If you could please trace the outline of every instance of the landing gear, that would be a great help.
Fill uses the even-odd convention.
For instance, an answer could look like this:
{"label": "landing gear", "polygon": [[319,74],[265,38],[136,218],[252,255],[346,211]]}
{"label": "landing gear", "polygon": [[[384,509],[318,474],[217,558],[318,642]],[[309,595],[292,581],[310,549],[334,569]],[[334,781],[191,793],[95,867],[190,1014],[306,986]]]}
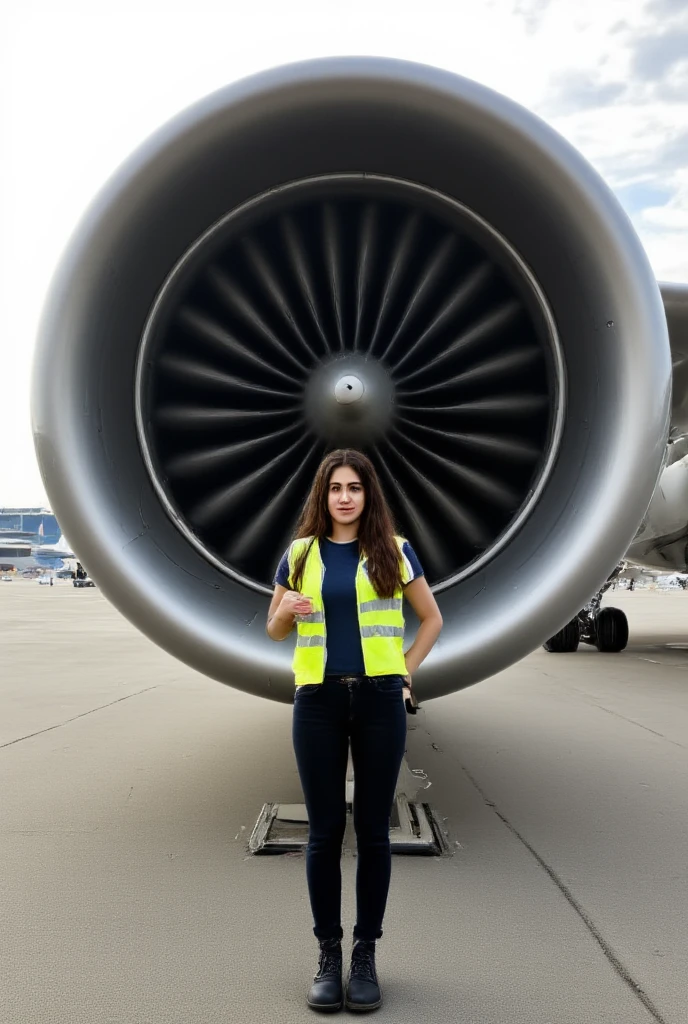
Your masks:
{"label": "landing gear", "polygon": [[595,644],[599,652],[619,652],[627,646],[629,635],[629,629],[627,617],[621,609],[611,607],[607,607],[600,610],[596,618],[595,625],[596,640]]}
{"label": "landing gear", "polygon": [[545,650],[552,653],[572,653],[577,650],[581,638],[579,618],[577,617],[568,623],[543,645]]}
{"label": "landing gear", "polygon": [[544,644],[544,649],[552,653],[571,653],[577,650],[580,641],[596,647],[601,652],[618,653],[626,648],[629,637],[629,629],[627,617],[621,609],[612,607],[600,608],[602,596],[623,569],[623,564],[614,571],[603,587],[582,611]]}

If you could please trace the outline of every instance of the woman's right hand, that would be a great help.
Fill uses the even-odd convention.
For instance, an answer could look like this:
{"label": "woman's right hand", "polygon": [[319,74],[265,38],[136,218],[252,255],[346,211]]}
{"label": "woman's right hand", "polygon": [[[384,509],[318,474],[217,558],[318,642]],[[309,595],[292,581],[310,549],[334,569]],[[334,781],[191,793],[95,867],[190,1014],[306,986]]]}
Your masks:
{"label": "woman's right hand", "polygon": [[289,616],[294,617],[300,615],[306,615],[311,614],[313,608],[311,599],[298,592],[291,591],[287,591],[280,603],[278,613],[283,619]]}

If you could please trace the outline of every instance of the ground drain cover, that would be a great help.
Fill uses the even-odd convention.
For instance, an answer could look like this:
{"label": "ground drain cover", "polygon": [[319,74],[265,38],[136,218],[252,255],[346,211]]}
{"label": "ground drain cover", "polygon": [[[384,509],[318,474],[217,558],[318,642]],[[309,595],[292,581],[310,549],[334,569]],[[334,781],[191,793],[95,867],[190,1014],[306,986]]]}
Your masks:
{"label": "ground drain cover", "polygon": [[[249,841],[249,851],[254,854],[297,852],[304,849],[308,840],[308,821],[305,804],[283,804],[265,803],[261,811]],[[410,801],[400,793],[393,806],[390,822],[390,840],[393,853],[437,855],[447,851],[441,830],[429,805]],[[352,809],[347,805],[348,816]]]}

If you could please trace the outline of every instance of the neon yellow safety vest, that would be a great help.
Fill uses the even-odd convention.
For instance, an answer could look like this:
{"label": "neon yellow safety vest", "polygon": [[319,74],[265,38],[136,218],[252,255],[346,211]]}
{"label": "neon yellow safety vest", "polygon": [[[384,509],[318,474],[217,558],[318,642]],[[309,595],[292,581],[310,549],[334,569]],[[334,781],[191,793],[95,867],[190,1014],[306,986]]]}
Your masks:
{"label": "neon yellow safety vest", "polygon": [[[400,587],[391,598],[379,598],[368,576],[365,558],[360,558],[355,579],[358,615],[365,672],[368,676],[406,674],[403,646],[404,634],[403,591]],[[306,560],[299,591],[312,599],[312,613],[297,620],[297,639],[293,662],[296,685],[323,683],[326,661],[326,629],[322,591],[325,569],[320,552],[318,540],[312,543]],[[297,559],[313,538],[301,538],[292,542],[288,556],[290,587]],[[411,582],[413,575],[410,564],[403,554],[404,537],[394,537],[400,551],[402,584]]]}

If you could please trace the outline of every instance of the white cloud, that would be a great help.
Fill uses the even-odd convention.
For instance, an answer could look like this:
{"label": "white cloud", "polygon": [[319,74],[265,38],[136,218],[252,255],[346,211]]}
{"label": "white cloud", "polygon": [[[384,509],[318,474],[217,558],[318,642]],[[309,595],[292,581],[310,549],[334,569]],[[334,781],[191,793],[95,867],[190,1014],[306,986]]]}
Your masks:
{"label": "white cloud", "polygon": [[85,206],[116,166],[157,126],[196,99],[232,80],[269,66],[315,56],[351,53],[395,56],[433,64],[479,80],[537,111],[563,133],[599,170],[625,203],[660,279],[688,280],[688,252],[684,242],[688,200],[684,170],[688,162],[688,69],[682,48],[688,10],[683,0],[480,0],[468,6],[432,0],[351,0],[345,5],[312,0],[224,6],[209,0],[139,0],[135,3],[94,4],[88,0],[23,0],[6,15],[0,55],[3,161],[0,171],[0,341],[5,383],[13,382],[0,404],[3,445],[0,503],[38,502],[44,495],[35,465],[28,423],[29,360],[43,296],[60,253]]}
{"label": "white cloud", "polygon": [[665,206],[649,207],[642,211],[641,222],[651,229],[665,229],[671,232],[677,232],[680,236],[680,243],[685,249],[686,233],[688,229],[688,186],[684,186],[681,190],[677,192]]}

